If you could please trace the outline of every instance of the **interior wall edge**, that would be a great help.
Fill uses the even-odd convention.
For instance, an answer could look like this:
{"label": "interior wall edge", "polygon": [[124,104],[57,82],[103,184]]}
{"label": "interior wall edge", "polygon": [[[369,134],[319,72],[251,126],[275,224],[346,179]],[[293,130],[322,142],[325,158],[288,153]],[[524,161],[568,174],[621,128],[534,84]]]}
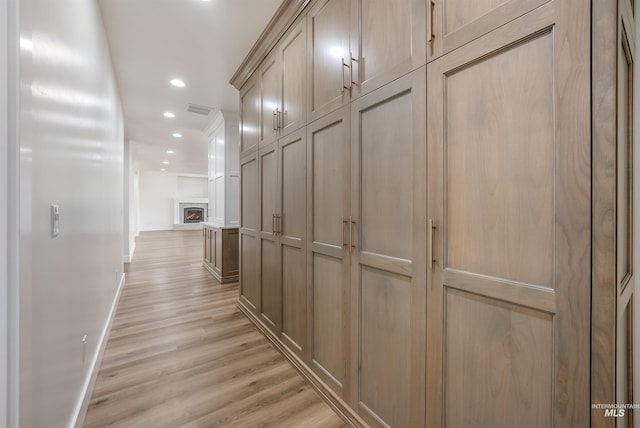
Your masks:
{"label": "interior wall edge", "polygon": [[73,414],[73,419],[69,427],[82,428],[84,421],[90,402],[92,394],[102,362],[115,316],[123,288],[126,281],[125,274],[122,273],[116,294],[112,303],[111,308],[100,338],[98,348],[91,362],[91,369],[87,374],[84,384],[81,396],[77,404]]}

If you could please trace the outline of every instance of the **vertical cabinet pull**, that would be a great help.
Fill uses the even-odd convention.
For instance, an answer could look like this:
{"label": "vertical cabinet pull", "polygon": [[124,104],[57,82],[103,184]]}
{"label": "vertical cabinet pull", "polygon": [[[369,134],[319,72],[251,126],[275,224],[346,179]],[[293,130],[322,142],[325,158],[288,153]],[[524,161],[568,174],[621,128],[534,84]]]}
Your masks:
{"label": "vertical cabinet pull", "polygon": [[341,222],[342,232],[342,243],[343,247],[347,247],[348,244],[347,243],[345,237],[345,225],[347,222],[347,221],[344,216],[341,217],[342,223]]}
{"label": "vertical cabinet pull", "polygon": [[434,37],[433,30],[433,17],[434,13],[435,3],[434,1],[429,1],[429,4],[427,9],[428,13],[427,21],[428,29],[428,37],[427,41],[429,44],[433,42]]}
{"label": "vertical cabinet pull", "polygon": [[277,235],[281,235],[282,233],[282,227],[281,218],[281,214],[276,214],[276,223]]}
{"label": "vertical cabinet pull", "polygon": [[[359,63],[353,56],[350,52],[349,60],[349,64],[346,64],[344,57],[342,59],[342,93],[346,89],[352,89],[352,86],[358,83],[353,80],[353,62]],[[348,85],[345,85],[345,75],[344,77],[345,67],[349,72],[349,76]]]}
{"label": "vertical cabinet pull", "polygon": [[353,230],[356,223],[355,220],[353,220],[352,216],[349,216],[349,247],[351,252],[355,246],[353,238]]}
{"label": "vertical cabinet pull", "polygon": [[284,126],[284,113],[278,110],[280,109],[276,108],[277,118],[277,129],[279,130],[283,128]]}
{"label": "vertical cabinet pull", "polygon": [[434,233],[436,228],[432,219],[428,219],[428,238],[429,236],[428,243],[428,257],[429,269],[433,269],[434,265],[436,261],[434,257]]}
{"label": "vertical cabinet pull", "polygon": [[272,216],[272,234],[275,235],[276,233],[276,216],[275,212]]}
{"label": "vertical cabinet pull", "polygon": [[353,62],[359,63],[357,62],[359,61],[354,58],[353,57],[352,53],[350,53],[350,60],[349,73],[350,71],[349,88],[351,88],[355,83],[357,86],[357,81],[356,83],[353,79]]}
{"label": "vertical cabinet pull", "polygon": [[277,109],[273,111],[273,116],[272,123],[273,133],[275,133],[277,129],[276,121],[277,119]]}
{"label": "vertical cabinet pull", "polygon": [[345,64],[345,60],[343,56],[342,58],[342,67],[341,71],[342,83],[342,91],[343,93],[345,89],[350,89],[350,85],[348,86],[345,85],[345,68],[348,69],[350,69],[350,65]]}

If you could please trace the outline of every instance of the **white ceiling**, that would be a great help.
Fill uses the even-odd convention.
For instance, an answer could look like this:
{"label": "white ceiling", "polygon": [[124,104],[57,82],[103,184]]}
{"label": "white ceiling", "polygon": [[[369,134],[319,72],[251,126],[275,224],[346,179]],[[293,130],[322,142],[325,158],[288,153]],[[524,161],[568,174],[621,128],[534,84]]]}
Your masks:
{"label": "white ceiling", "polygon": [[[164,167],[170,172],[207,175],[207,142],[203,131],[219,109],[238,111],[238,93],[228,82],[283,0],[99,0],[125,116],[125,137],[135,142],[133,149],[140,170],[158,170]],[[189,103],[212,107],[213,111],[207,116],[186,112]],[[186,84],[186,88],[175,88],[168,83],[171,78],[181,78]],[[163,118],[164,111],[175,112],[175,119]],[[172,137],[175,131],[184,136],[179,139]],[[173,150],[176,154],[167,154],[166,150]],[[170,165],[162,164],[166,159]]]}

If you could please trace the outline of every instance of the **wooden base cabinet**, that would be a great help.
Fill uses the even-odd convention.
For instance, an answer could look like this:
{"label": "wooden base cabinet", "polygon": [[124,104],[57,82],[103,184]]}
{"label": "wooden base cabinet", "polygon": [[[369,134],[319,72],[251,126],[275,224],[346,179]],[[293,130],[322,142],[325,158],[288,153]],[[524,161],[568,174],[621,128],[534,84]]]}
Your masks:
{"label": "wooden base cabinet", "polygon": [[[322,397],[351,425],[381,427],[613,427],[633,425],[633,412],[615,419],[593,404],[633,404],[634,339],[633,210],[633,102],[636,2],[629,0],[564,0],[395,1],[287,0],[232,81],[252,107],[257,77],[292,28],[306,21],[307,72],[306,126],[287,135],[276,133],[242,156],[241,293],[239,307],[317,389]],[[257,120],[249,107],[246,124]]]}
{"label": "wooden base cabinet", "polygon": [[239,279],[239,264],[238,260],[239,252],[239,241],[238,228],[234,227],[221,227],[208,223],[204,223],[203,227],[204,243],[204,258],[203,265],[212,275],[222,283],[234,282]]}

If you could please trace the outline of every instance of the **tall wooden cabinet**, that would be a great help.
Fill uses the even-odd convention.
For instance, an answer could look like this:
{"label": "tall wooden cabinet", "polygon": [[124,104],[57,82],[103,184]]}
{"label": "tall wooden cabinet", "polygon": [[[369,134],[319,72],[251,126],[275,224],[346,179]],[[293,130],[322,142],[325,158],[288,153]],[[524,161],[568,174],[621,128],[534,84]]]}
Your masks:
{"label": "tall wooden cabinet", "polygon": [[[429,217],[433,222],[433,264],[430,270],[427,349],[443,350],[429,355],[428,379],[441,386],[441,390],[429,390],[427,401],[428,425],[437,426],[444,420],[453,426],[588,426],[589,393],[586,381],[589,377],[589,319],[590,247],[589,135],[588,76],[589,46],[587,29],[588,9],[554,0],[461,47],[431,63],[428,72]],[[505,407],[501,413],[494,410],[497,399]],[[560,43],[574,53],[566,56]]]}
{"label": "tall wooden cabinet", "polygon": [[635,44],[633,0],[608,0],[592,3],[576,0],[368,0],[286,0],[232,80],[241,93],[241,309],[351,426],[405,427],[539,427],[632,426],[633,414],[615,419],[593,404],[634,403],[633,375],[633,212],[632,81]]}
{"label": "tall wooden cabinet", "polygon": [[283,138],[259,151],[259,183],[260,225],[258,255],[259,277],[258,281],[261,292],[260,314],[262,319],[270,330],[288,344],[296,353],[301,354],[306,348],[306,323],[307,301],[306,262],[306,130],[302,129]]}
{"label": "tall wooden cabinet", "polygon": [[426,288],[426,217],[425,122],[425,68],[423,67],[355,101],[351,108],[351,218],[353,231],[352,283],[351,287],[352,363],[354,370],[351,403],[357,403],[359,413],[372,425],[403,426],[420,426],[424,425],[425,358]]}

